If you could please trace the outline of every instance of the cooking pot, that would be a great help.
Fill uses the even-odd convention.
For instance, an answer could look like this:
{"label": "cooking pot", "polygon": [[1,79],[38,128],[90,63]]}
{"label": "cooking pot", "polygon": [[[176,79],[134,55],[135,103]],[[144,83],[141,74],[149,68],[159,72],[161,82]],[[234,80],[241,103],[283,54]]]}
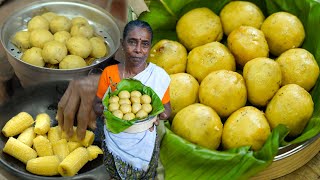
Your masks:
{"label": "cooking pot", "polygon": [[[59,1],[45,0],[28,4],[24,7],[15,11],[10,15],[8,17],[1,28],[1,42],[6,51],[7,57],[23,87],[31,86],[40,82],[66,80],[70,80],[76,77],[87,75],[91,69],[95,68],[104,63],[107,63],[114,55],[120,45],[120,31],[112,15],[105,10],[93,4],[82,1],[75,0],[67,1]],[[85,17],[94,28],[96,35],[99,35],[104,38],[105,42],[109,48],[109,53],[107,56],[97,59],[90,65],[82,68],[65,70],[61,69],[54,69],[43,67],[34,66],[20,60],[22,53],[19,49],[12,44],[10,40],[16,32],[27,29],[27,23],[34,16],[42,14],[46,12],[51,12],[71,18],[79,16]]]}
{"label": "cooking pot", "polygon": [[[37,114],[42,113],[47,113],[51,118],[51,126],[57,125],[57,121],[55,119],[57,109],[57,105],[59,101],[66,89],[68,85],[68,81],[51,81],[53,82],[42,83],[35,86],[31,86],[27,88],[18,90],[8,103],[0,107],[0,129],[2,129],[5,124],[9,119],[17,114],[22,111],[27,112],[35,118]],[[61,176],[50,177],[40,176],[29,173],[26,169],[26,165],[21,162],[13,157],[1,151],[2,150],[8,138],[1,133],[0,134],[0,165],[16,176],[20,177],[24,179],[89,179],[108,179],[108,176],[105,170],[103,163],[103,158],[101,154],[94,160],[89,162],[79,171],[77,175],[70,178],[61,177]],[[101,146],[101,138],[100,133],[102,132],[101,129],[97,129],[94,131],[96,136],[94,144]],[[100,124],[98,127],[102,127]]]}

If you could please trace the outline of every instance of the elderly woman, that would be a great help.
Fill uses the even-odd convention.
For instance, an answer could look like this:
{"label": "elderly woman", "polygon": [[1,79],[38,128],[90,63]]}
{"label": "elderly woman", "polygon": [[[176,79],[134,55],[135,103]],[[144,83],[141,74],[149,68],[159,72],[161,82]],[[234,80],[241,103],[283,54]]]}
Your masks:
{"label": "elderly woman", "polygon": [[[170,79],[167,73],[161,68],[151,63],[146,62],[151,47],[152,35],[152,30],[148,24],[142,21],[136,20],[128,23],[123,32],[122,48],[125,53],[125,59],[122,64],[112,65],[104,69],[102,75],[94,75],[71,81],[67,90],[61,99],[58,106],[57,118],[61,127],[71,136],[73,132],[72,127],[74,122],[74,117],[77,116],[77,134],[80,139],[84,137],[85,131],[88,127],[94,129],[96,126],[96,115],[101,115],[103,110],[101,99],[109,86],[113,87],[124,78],[134,78],[141,81],[144,84],[152,88],[162,100],[165,108],[165,111],[159,115],[159,119],[167,119],[171,113],[171,108],[169,100],[169,88]],[[105,153],[105,163],[111,176],[117,179],[151,179],[155,176],[160,145],[156,136],[156,131],[146,131],[139,134],[130,134],[140,141],[131,142],[132,149],[124,151],[123,149],[129,147],[128,143],[121,147],[113,148],[116,144],[111,143],[117,138],[125,139],[126,138],[130,139],[128,134],[125,133],[113,134],[105,130],[104,133],[105,139],[103,142]],[[148,146],[146,153],[140,153],[139,148],[144,147],[144,145]],[[133,157],[136,160],[129,159]],[[93,95],[97,92],[95,97]]]}
{"label": "elderly woman", "polygon": [[[145,22],[136,20],[128,23],[124,28],[122,46],[125,53],[125,59],[123,63],[110,66],[105,68],[100,78],[97,94],[93,104],[95,112],[99,116],[102,114],[103,108],[101,100],[109,87],[113,90],[115,90],[117,83],[126,78],[133,78],[139,80],[145,85],[150,87],[157,93],[165,107],[165,111],[159,115],[161,119],[167,119],[170,115],[171,111],[169,99],[169,91],[170,77],[163,69],[151,63],[146,63],[151,47],[152,35],[152,28]],[[110,176],[116,179],[152,179],[155,177],[159,153],[159,148],[160,144],[155,131],[151,130],[147,130],[139,133],[129,133],[123,132],[116,134],[111,133],[104,127],[104,136],[105,138],[103,142],[104,154],[104,161]]]}

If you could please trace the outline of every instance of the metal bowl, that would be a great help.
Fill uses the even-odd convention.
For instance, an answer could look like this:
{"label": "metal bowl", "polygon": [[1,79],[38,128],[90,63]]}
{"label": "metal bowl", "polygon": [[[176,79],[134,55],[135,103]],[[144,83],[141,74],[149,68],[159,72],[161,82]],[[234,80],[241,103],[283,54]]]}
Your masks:
{"label": "metal bowl", "polygon": [[[59,101],[66,89],[68,85],[68,81],[62,81],[56,82],[42,83],[38,85],[19,90],[10,100],[6,105],[0,106],[0,129],[2,129],[5,124],[9,119],[17,114],[22,111],[27,112],[35,118],[36,115],[40,113],[47,113],[51,118],[51,126],[57,125],[57,121],[54,120],[56,113],[57,109],[57,105]],[[0,131],[0,167],[6,170],[15,177],[7,178],[10,179],[45,179],[67,179],[67,178],[59,176],[49,177],[35,175],[26,171],[26,165],[13,157],[1,151],[8,139]],[[69,178],[68,179],[102,179],[108,179],[108,175],[104,167],[103,163],[103,159],[100,154],[96,160],[90,161],[79,171],[77,175]],[[95,139],[94,144],[99,145],[101,144],[101,129],[95,129]]]}
{"label": "metal bowl", "polygon": [[[25,87],[36,84],[40,82],[66,80],[70,80],[76,77],[87,75],[90,70],[98,66],[112,57],[120,46],[120,31],[112,15],[105,10],[93,4],[77,0],[65,1],[58,1],[46,0],[44,1],[40,1],[28,4],[21,9],[17,10],[10,15],[8,17],[1,28],[1,42],[6,51],[8,59],[20,81],[23,87]],[[9,41],[16,32],[27,29],[27,23],[34,16],[42,14],[46,12],[53,12],[70,18],[81,16],[87,19],[94,28],[96,34],[102,36],[109,48],[109,54],[102,58],[96,59],[91,65],[82,68],[66,70],[58,69],[52,69],[43,67],[39,67],[28,64],[20,60],[22,52]]]}

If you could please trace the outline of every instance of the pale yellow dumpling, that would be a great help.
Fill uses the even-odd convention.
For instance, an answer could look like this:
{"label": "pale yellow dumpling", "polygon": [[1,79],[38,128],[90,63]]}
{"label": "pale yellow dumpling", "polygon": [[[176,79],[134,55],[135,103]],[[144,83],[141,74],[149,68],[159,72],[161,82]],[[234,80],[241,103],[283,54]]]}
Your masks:
{"label": "pale yellow dumpling", "polygon": [[120,105],[124,104],[128,104],[131,105],[131,102],[129,98],[120,98],[119,103]]}
{"label": "pale yellow dumpling", "polygon": [[32,65],[42,67],[46,64],[45,63],[43,59],[41,54],[42,50],[41,48],[33,47],[30,49],[26,50],[23,54],[21,58],[21,60]]}
{"label": "pale yellow dumpling", "polygon": [[67,39],[66,45],[68,50],[70,54],[79,56],[83,58],[87,58],[90,54],[92,50],[92,47],[90,41],[86,38],[81,36],[77,36],[75,37],[71,37],[68,41]]}
{"label": "pale yellow dumpling", "polygon": [[170,82],[170,98],[171,110],[172,110],[171,114],[170,119],[173,119],[176,114],[182,109],[187,106],[195,103],[198,101],[198,97],[199,85],[198,81],[191,75],[187,73],[177,73],[175,74],[171,74],[170,77],[171,81]]}
{"label": "pale yellow dumpling", "polygon": [[184,108],[179,111],[174,118],[172,122],[171,130],[176,134],[192,143],[208,148],[213,150],[218,148],[220,144],[223,130],[223,125],[220,118],[217,113],[213,109],[209,107],[199,103],[195,103]]}
{"label": "pale yellow dumpling", "polygon": [[140,103],[140,98],[135,96],[132,96],[130,99],[131,102],[134,103]]}
{"label": "pale yellow dumpling", "polygon": [[219,70],[212,72],[204,78],[200,85],[199,90],[199,97],[200,103],[211,107],[218,113],[220,117],[227,117],[233,113],[233,112],[242,107],[245,106],[247,99],[247,91],[246,87],[245,82],[241,74],[232,71],[226,70]]}
{"label": "pale yellow dumpling", "polygon": [[31,46],[29,39],[30,36],[30,32],[26,31],[20,31],[16,33],[11,40],[12,43],[18,48],[22,51],[24,51],[32,47]]}
{"label": "pale yellow dumpling", "polygon": [[140,97],[140,102],[143,104],[150,104],[151,102],[151,97],[149,95],[145,94]]}
{"label": "pale yellow dumpling", "polygon": [[110,103],[108,108],[110,112],[111,111],[119,110],[120,106],[117,102],[113,103]]}
{"label": "pale yellow dumpling", "polygon": [[214,71],[223,69],[228,70],[235,71],[236,69],[236,62],[234,57],[228,48],[223,44],[219,42],[212,42],[201,46],[199,46],[191,50],[188,55],[188,59],[187,63],[186,72],[191,75],[195,78],[200,82],[210,73]]}
{"label": "pale yellow dumpling", "polygon": [[271,99],[281,86],[281,80],[282,78],[280,66],[277,62],[271,59],[264,57],[260,57],[249,61],[243,68],[243,77],[245,81],[247,90],[248,99],[253,105],[258,106],[266,106]]}
{"label": "pale yellow dumpling", "polygon": [[123,117],[122,119],[125,120],[131,120],[135,118],[135,115],[134,114],[130,112],[131,113],[126,113]]}
{"label": "pale yellow dumpling", "polygon": [[309,91],[316,83],[319,76],[319,67],[314,57],[310,52],[305,49],[299,48],[293,48],[295,49],[290,49],[281,54],[276,60],[276,62],[280,65],[282,73],[282,87],[283,85],[292,84],[296,84],[302,87],[306,90]]}
{"label": "pale yellow dumpling", "polygon": [[239,109],[230,115],[224,124],[222,136],[222,144],[224,149],[238,148],[242,146],[251,146],[252,150],[256,151],[260,150],[266,141],[269,136],[271,132],[270,127],[266,118],[263,112],[256,108],[252,106],[247,106]]}
{"label": "pale yellow dumpling", "polygon": [[135,90],[130,93],[131,97],[135,96],[136,97],[140,97],[142,95],[140,91]]}
{"label": "pale yellow dumpling", "polygon": [[89,25],[89,23],[87,19],[83,17],[74,17],[73,19],[72,17],[71,23],[72,21],[72,26],[80,24],[81,25]]}
{"label": "pale yellow dumpling", "polygon": [[70,32],[71,36],[83,36],[87,38],[91,38],[93,36],[94,30],[92,26],[90,25],[76,24],[78,25],[73,25],[71,28]]}
{"label": "pale yellow dumpling", "polygon": [[262,30],[265,36],[269,46],[270,51],[273,55],[278,56],[282,53],[289,49],[294,48],[300,47],[304,40],[305,36],[305,31],[302,23],[299,18],[294,15],[287,12],[277,12],[272,14],[265,19],[261,26],[261,30]]}
{"label": "pale yellow dumpling", "polygon": [[130,98],[130,94],[129,91],[125,90],[121,91],[120,91],[118,95],[120,99],[125,99],[125,98],[129,99]]}
{"label": "pale yellow dumpling", "polygon": [[59,16],[55,13],[51,12],[48,12],[41,15],[43,17],[50,23],[52,20],[53,19],[57,16]]}
{"label": "pale yellow dumpling", "polygon": [[48,30],[42,29],[37,29],[33,30],[30,34],[30,38],[29,38],[31,46],[34,47],[36,47],[43,48],[43,47],[45,43],[53,40],[54,38],[52,34]]}
{"label": "pale yellow dumpling", "polygon": [[92,56],[90,57],[99,58],[103,57],[107,55],[108,55],[108,50],[103,39],[98,37],[93,37],[89,39],[90,42],[92,46],[92,51],[90,55]]}
{"label": "pale yellow dumpling", "polygon": [[162,39],[154,45],[152,47],[150,51],[149,56],[147,60],[149,62],[151,62],[161,67],[169,74],[173,74],[178,73],[185,72],[186,68],[187,58],[187,51],[185,47],[180,43],[179,42],[165,39]]}
{"label": "pale yellow dumpling", "polygon": [[223,36],[223,32],[220,17],[211,10],[205,7],[200,8],[196,8],[191,10],[183,15],[178,21],[176,27],[176,31],[179,42],[185,46],[189,51],[196,47],[215,41],[220,41]]}
{"label": "pale yellow dumpling", "polygon": [[116,110],[112,112],[113,115],[121,119],[122,119],[124,115],[120,110]]}
{"label": "pale yellow dumpling", "polygon": [[259,29],[265,18],[261,10],[254,3],[243,1],[231,1],[231,2],[224,6],[220,12],[220,17],[223,29],[225,34],[228,35],[235,29],[243,25],[248,26],[254,27],[258,29]]}
{"label": "pale yellow dumpling", "polygon": [[69,32],[71,28],[72,25],[71,20],[64,16],[57,16],[53,18],[50,23],[50,31],[53,33],[55,33],[59,31],[65,31]]}
{"label": "pale yellow dumpling", "polygon": [[109,98],[109,103],[118,103],[119,101],[119,97],[117,96],[113,96]]}
{"label": "pale yellow dumpling", "polygon": [[57,64],[62,61],[62,59],[66,57],[68,52],[66,47],[65,44],[62,43],[58,41],[56,41],[52,40],[54,41],[50,41],[46,43],[45,42],[42,52],[42,56],[45,62],[52,64]]}
{"label": "pale yellow dumpling", "polygon": [[120,107],[120,109],[124,114],[132,112],[132,108],[131,105],[127,104],[122,104]]}
{"label": "pale yellow dumpling", "polygon": [[44,17],[40,16],[36,16],[32,18],[28,23],[27,28],[28,26],[28,31],[30,31],[30,32],[36,29],[40,29],[49,30],[49,23]]}
{"label": "pale yellow dumpling", "polygon": [[150,104],[142,104],[142,108],[145,112],[150,113],[152,110],[152,105]]}
{"label": "pale yellow dumpling", "polygon": [[266,118],[267,118],[271,128],[273,129],[280,124],[284,124],[289,128],[289,132],[288,136],[295,137],[301,134],[312,116],[314,109],[314,103],[310,94],[303,88],[298,85],[294,84],[287,84],[289,85],[282,86],[277,92],[268,104],[265,112]]}
{"label": "pale yellow dumpling", "polygon": [[62,43],[66,44],[66,41],[71,38],[71,36],[69,32],[65,31],[58,31],[60,32],[56,32],[54,35],[54,40],[58,41]]}
{"label": "pale yellow dumpling", "polygon": [[138,119],[142,119],[148,117],[148,113],[142,109],[140,110],[136,113],[136,116]]}
{"label": "pale yellow dumpling", "polygon": [[79,56],[73,55],[67,55],[59,64],[59,68],[62,69],[70,69],[81,68],[87,66],[87,65],[84,59]]}
{"label": "pale yellow dumpling", "polygon": [[136,114],[139,110],[141,110],[142,107],[140,103],[133,103],[132,106],[132,112]]}
{"label": "pale yellow dumpling", "polygon": [[228,37],[227,40],[228,47],[231,52],[234,56],[237,64],[241,66],[242,67],[249,61],[255,58],[262,57],[268,57],[269,53],[269,49],[268,44],[262,31],[256,28],[248,26],[240,26],[231,32]]}

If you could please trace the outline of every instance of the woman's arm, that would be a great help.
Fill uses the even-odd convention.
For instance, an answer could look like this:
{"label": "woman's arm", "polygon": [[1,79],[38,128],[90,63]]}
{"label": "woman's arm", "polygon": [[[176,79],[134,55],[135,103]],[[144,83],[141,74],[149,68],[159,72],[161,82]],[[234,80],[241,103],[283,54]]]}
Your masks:
{"label": "woman's arm", "polygon": [[171,114],[171,107],[170,100],[168,103],[164,104],[165,111],[161,113],[160,112],[159,119],[161,120],[165,120],[169,118]]}
{"label": "woman's arm", "polygon": [[100,75],[92,75],[78,79],[74,80],[70,82],[66,91],[60,100],[58,104],[57,119],[60,127],[66,132],[69,137],[72,136],[73,132],[72,128],[74,124],[75,117],[77,117],[77,134],[80,139],[83,139],[88,125],[92,129],[96,129],[96,115],[93,109],[93,103],[97,89]]}
{"label": "woman's arm", "polygon": [[[159,120],[165,120],[169,118],[171,114],[171,107],[170,100],[168,103],[164,104],[165,111],[159,114],[158,118],[157,119],[154,123],[154,125],[158,126],[159,124]],[[154,127],[153,125],[150,129],[149,127],[149,131],[151,131],[151,133],[154,129]]]}

